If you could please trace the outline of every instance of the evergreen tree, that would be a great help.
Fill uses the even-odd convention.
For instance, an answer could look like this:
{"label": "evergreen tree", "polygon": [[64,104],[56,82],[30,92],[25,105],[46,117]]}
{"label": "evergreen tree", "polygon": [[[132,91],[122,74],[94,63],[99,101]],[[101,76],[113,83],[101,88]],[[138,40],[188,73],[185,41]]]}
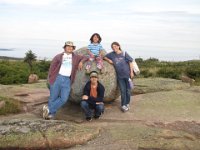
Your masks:
{"label": "evergreen tree", "polygon": [[31,51],[33,50],[30,50],[24,54],[26,55],[24,58],[24,62],[28,63],[28,64],[30,68],[30,72],[32,73],[33,66],[33,62],[36,61],[37,56],[35,55],[36,54]]}

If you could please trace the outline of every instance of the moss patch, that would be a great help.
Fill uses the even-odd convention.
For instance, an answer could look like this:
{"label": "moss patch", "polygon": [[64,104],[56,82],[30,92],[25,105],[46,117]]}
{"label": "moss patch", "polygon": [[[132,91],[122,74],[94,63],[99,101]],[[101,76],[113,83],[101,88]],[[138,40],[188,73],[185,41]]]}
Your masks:
{"label": "moss patch", "polygon": [[9,148],[7,147],[14,148],[29,148],[27,147],[33,148],[37,148],[37,146],[44,148],[45,148],[46,145],[45,145],[46,140],[45,140],[40,132],[31,132],[27,134],[18,134],[2,135],[0,137],[1,144],[0,148]]}

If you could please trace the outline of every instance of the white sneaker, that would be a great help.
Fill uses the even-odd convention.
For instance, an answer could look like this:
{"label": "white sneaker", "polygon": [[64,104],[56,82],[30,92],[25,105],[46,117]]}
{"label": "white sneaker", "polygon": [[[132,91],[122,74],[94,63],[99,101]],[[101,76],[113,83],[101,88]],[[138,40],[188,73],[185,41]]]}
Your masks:
{"label": "white sneaker", "polygon": [[130,111],[130,104],[127,104],[126,106]]}
{"label": "white sneaker", "polygon": [[54,120],[55,118],[55,116],[50,114],[51,115],[49,115],[44,119],[50,120]]}
{"label": "white sneaker", "polygon": [[129,110],[127,107],[128,106],[123,105],[121,108],[122,111],[125,112]]}
{"label": "white sneaker", "polygon": [[49,110],[47,105],[44,105],[43,108],[43,118],[46,119],[47,118],[49,114]]}

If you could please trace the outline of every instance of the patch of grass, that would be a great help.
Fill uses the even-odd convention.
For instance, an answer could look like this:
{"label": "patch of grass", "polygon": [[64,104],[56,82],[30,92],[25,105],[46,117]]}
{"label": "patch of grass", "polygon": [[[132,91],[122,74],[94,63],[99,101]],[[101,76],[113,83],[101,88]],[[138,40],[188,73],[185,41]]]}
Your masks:
{"label": "patch of grass", "polygon": [[47,83],[47,81],[45,80],[40,80],[40,82],[36,83],[29,84],[25,84],[17,85],[20,87],[33,88],[33,89],[42,88],[47,89],[48,88]]}
{"label": "patch of grass", "polygon": [[14,99],[2,97],[0,95],[0,101],[5,101],[5,106],[0,109],[0,115],[5,115],[9,114],[18,113],[20,112],[20,103],[19,102],[14,100]]}
{"label": "patch of grass", "polygon": [[195,84],[193,85],[200,86],[200,77],[198,78],[196,78],[194,83]]}

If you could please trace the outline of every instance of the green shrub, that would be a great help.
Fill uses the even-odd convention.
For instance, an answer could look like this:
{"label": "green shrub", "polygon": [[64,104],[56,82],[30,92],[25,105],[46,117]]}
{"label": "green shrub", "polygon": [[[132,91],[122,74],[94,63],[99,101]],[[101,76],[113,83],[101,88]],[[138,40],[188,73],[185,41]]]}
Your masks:
{"label": "green shrub", "polygon": [[180,79],[180,72],[178,71],[174,68],[164,67],[166,68],[162,68],[158,70],[157,75],[159,77],[169,78],[176,79]]}
{"label": "green shrub", "polygon": [[137,61],[139,62],[138,64],[141,71],[140,77],[162,77],[167,78],[180,79],[180,77],[183,73],[191,78],[195,79],[195,81],[200,82],[199,80],[200,76],[200,61],[196,60],[197,61],[190,61],[176,62],[158,61],[160,60],[153,58],[152,58],[145,60],[141,61]]}
{"label": "green shrub", "polygon": [[0,97],[0,101],[5,101],[5,106],[4,107],[0,109],[0,115],[4,115],[14,113],[19,113],[20,111],[20,103],[15,100],[8,98]]}
{"label": "green shrub", "polygon": [[143,78],[151,77],[154,75],[147,69],[144,70],[141,70],[140,76],[145,77]]}
{"label": "green shrub", "polygon": [[139,64],[143,62],[143,59],[141,58],[136,58],[135,61]]}
{"label": "green shrub", "polygon": [[[8,61],[2,60],[4,61],[0,61],[0,84],[20,84],[27,83],[29,74],[30,74],[29,68],[28,64],[25,63],[21,61]],[[38,75],[40,79],[46,79],[48,74],[48,70],[50,65],[50,61],[46,61],[45,60],[38,62],[34,62],[33,65],[32,72]]]}
{"label": "green shrub", "polygon": [[196,79],[200,77],[200,66],[195,66],[197,67],[190,67],[186,69],[186,75],[191,78]]}
{"label": "green shrub", "polygon": [[16,62],[10,62],[6,64],[5,63],[5,62],[0,63],[0,84],[16,84],[27,83],[27,81],[29,73],[28,69],[24,63],[15,61]]}

